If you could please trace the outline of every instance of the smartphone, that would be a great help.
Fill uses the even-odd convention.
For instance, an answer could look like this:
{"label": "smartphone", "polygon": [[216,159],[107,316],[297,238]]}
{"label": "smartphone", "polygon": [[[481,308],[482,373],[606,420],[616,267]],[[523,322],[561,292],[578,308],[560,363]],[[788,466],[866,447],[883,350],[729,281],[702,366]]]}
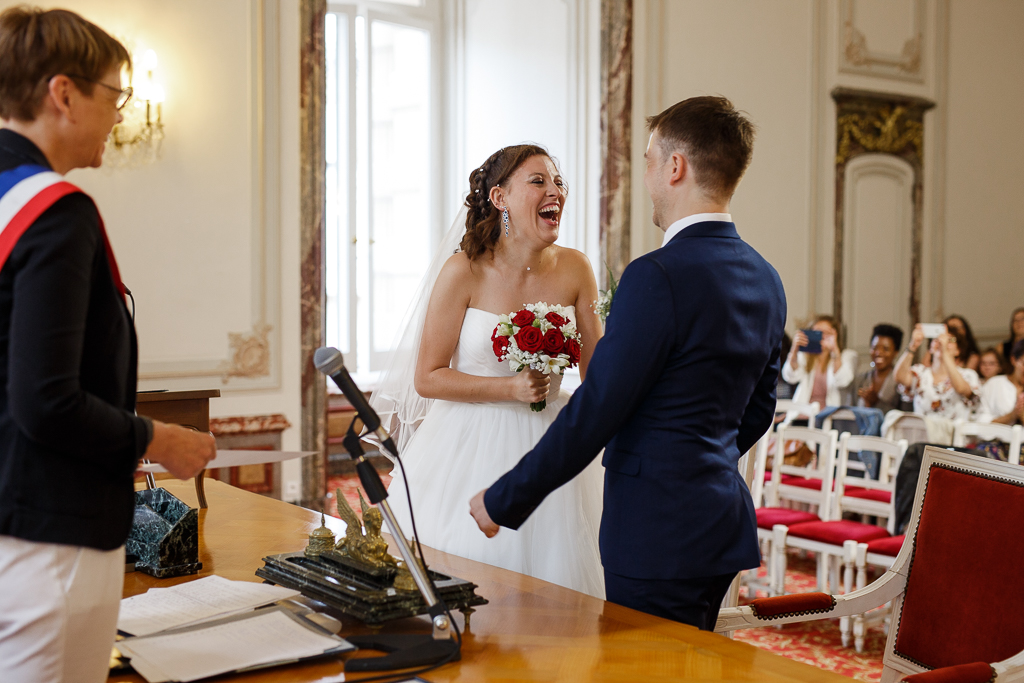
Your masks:
{"label": "smartphone", "polygon": [[921,326],[923,332],[926,339],[935,339],[947,331],[945,325],[941,323],[922,323]]}
{"label": "smartphone", "polygon": [[808,342],[805,346],[800,349],[805,353],[810,354],[819,354],[822,350],[821,346],[822,332],[820,331],[809,329],[803,329],[802,331],[807,338]]}

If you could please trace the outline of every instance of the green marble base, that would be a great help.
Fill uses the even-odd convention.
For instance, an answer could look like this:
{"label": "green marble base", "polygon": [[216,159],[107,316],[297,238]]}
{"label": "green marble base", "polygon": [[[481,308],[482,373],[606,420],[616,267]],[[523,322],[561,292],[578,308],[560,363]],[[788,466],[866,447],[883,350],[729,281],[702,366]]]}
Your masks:
{"label": "green marble base", "polygon": [[[264,557],[265,566],[257,569],[256,575],[270,582],[290,588],[371,625],[427,613],[427,607],[418,591],[397,590],[393,587],[394,571],[376,575],[359,567],[356,563],[336,553],[326,553],[317,558],[310,558],[301,553],[287,553]],[[476,585],[466,580],[430,571],[439,598],[452,610],[461,610],[468,616],[475,606],[487,604],[487,600],[475,593]]]}
{"label": "green marble base", "polygon": [[126,542],[126,553],[137,556],[136,570],[160,578],[188,575],[197,573],[203,567],[198,557],[198,510],[191,508],[162,488],[138,491],[135,494],[135,510],[133,524]]}

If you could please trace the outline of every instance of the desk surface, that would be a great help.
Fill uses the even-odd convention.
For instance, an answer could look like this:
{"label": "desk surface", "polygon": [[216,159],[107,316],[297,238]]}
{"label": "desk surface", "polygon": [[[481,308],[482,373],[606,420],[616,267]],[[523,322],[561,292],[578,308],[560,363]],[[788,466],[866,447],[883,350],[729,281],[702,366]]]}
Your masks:
{"label": "desk surface", "polygon": [[[428,562],[438,570],[478,583],[478,593],[490,600],[472,615],[470,632],[465,635],[462,660],[425,675],[431,681],[603,681],[621,683],[628,681],[834,681],[849,680],[720,636],[612,604],[526,576],[425,548]],[[199,577],[214,574],[236,580],[259,581],[254,573],[266,555],[302,550],[307,534],[319,524],[319,514],[210,480],[207,484],[208,509],[200,511],[200,559],[204,565]],[[264,683],[289,681],[334,682],[343,669],[340,659],[215,679]],[[124,596],[132,596],[155,586],[168,586],[197,577],[160,580],[138,572],[125,575]],[[390,622],[383,632],[429,632],[429,623],[423,617]],[[187,504],[197,506],[196,495],[190,482],[167,480],[160,483]],[[359,621],[345,617],[342,636],[368,631]],[[111,676],[113,682],[142,681],[136,674]],[[328,517],[328,527],[341,534],[344,524]],[[349,674],[345,680],[358,681],[360,676]],[[460,628],[463,617],[455,612]]]}

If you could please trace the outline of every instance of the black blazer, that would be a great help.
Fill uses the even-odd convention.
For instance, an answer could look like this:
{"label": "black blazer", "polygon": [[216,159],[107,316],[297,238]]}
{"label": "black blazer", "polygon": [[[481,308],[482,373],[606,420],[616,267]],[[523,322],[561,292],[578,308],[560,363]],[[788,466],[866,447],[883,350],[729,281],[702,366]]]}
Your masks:
{"label": "black blazer", "polygon": [[603,448],[606,473],[600,539],[603,566],[613,574],[640,579],[682,579],[722,575],[759,565],[755,512],[749,492],[737,469],[738,459],[767,431],[773,419],[786,307],[782,283],[775,269],[739,237],[733,223],[705,222],[686,227],[664,247],[634,260],[624,272],[607,321],[606,335],[596,346],[585,380],[537,446],[485,493],[485,505],[493,521],[517,529],[550,492],[580,472]]}
{"label": "black blazer", "polygon": [[[145,419],[135,416],[137,349],[134,328],[123,298],[114,285],[101,234],[96,206],[85,194],[73,194],[60,199],[24,233],[0,271],[0,533],[31,541],[70,544],[109,550],[124,544],[133,518],[133,471],[148,445],[151,430]],[[0,131],[0,173],[29,163],[51,168],[43,153],[29,140],[7,129]]]}

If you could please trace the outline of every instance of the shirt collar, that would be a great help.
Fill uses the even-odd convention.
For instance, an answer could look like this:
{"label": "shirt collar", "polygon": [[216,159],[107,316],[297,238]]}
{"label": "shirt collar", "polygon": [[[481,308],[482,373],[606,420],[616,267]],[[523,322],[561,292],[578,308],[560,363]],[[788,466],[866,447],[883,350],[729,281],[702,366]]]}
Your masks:
{"label": "shirt collar", "polygon": [[0,128],[0,148],[21,160],[19,164],[30,163],[53,170],[51,165],[46,157],[36,144],[22,135],[12,130],[5,128]]}
{"label": "shirt collar", "polygon": [[731,214],[727,213],[700,213],[688,216],[674,222],[665,232],[662,246],[667,245],[679,232],[688,227],[697,223],[713,221],[718,222],[732,222]]}

